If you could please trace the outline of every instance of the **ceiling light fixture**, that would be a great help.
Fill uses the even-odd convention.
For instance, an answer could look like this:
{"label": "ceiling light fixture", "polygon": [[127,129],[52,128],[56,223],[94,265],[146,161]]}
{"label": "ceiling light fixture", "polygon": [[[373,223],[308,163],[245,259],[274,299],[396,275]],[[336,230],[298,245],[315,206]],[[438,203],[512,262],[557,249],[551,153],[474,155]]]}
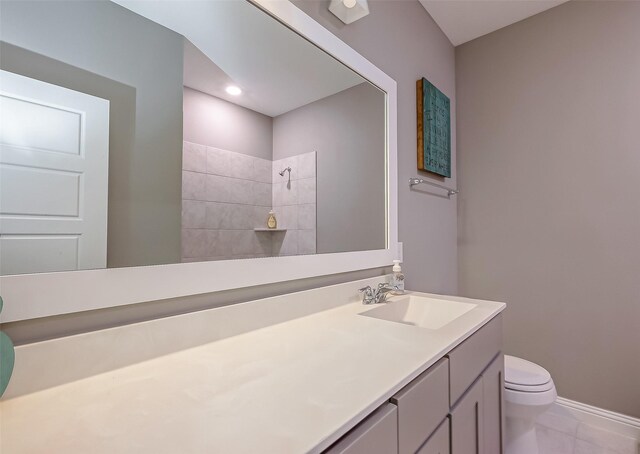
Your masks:
{"label": "ceiling light fixture", "polygon": [[349,24],[369,14],[369,9],[367,0],[331,0],[329,7],[329,10],[336,16],[346,24]]}
{"label": "ceiling light fixture", "polygon": [[226,92],[231,95],[233,96],[237,96],[241,94],[243,92],[242,91],[239,87],[232,85],[226,87]]}

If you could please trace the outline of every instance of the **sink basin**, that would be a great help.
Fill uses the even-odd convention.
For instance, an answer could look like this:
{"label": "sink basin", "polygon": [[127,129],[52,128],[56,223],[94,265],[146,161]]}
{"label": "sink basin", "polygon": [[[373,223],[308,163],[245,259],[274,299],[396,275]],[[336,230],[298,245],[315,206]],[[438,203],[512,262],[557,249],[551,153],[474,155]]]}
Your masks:
{"label": "sink basin", "polygon": [[435,330],[440,329],[476,307],[477,304],[452,301],[410,295],[400,299],[392,300],[375,308],[359,314],[365,316]]}

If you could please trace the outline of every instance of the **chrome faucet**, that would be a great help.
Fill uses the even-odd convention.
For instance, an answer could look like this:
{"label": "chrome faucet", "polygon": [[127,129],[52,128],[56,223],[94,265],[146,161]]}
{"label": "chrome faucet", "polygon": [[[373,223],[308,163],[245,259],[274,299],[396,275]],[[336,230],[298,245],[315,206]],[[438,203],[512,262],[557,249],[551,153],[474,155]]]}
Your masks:
{"label": "chrome faucet", "polygon": [[375,290],[370,285],[360,289],[359,288],[359,292],[362,293],[362,303],[365,305],[382,303],[386,301],[388,293],[398,289],[397,288],[387,283],[380,283]]}

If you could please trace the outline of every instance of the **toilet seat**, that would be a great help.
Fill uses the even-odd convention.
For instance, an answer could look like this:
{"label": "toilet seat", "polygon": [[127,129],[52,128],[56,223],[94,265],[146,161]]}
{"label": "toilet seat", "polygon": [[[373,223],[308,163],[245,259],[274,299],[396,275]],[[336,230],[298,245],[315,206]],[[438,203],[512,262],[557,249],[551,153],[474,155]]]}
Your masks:
{"label": "toilet seat", "polygon": [[532,393],[549,391],[554,388],[554,384],[548,371],[542,367],[536,364],[521,358],[505,355],[505,373],[504,384],[505,388],[513,391],[526,392],[532,392]]}
{"label": "toilet seat", "polygon": [[549,391],[554,388],[554,384],[551,380],[544,384],[540,385],[530,386],[505,382],[504,387],[509,390],[521,392],[528,392],[532,393]]}
{"label": "toilet seat", "polygon": [[537,407],[547,407],[553,403],[557,397],[556,387],[552,386],[551,389],[540,392],[526,392],[516,391],[506,388],[504,392],[505,401],[510,411],[508,414],[517,418],[521,413],[528,414]]}

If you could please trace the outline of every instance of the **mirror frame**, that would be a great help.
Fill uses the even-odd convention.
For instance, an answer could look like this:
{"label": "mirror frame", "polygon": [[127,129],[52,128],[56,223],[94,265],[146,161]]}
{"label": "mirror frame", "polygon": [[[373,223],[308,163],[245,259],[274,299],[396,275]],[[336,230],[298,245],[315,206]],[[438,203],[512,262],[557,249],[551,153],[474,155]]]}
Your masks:
{"label": "mirror frame", "polygon": [[397,86],[394,80],[290,2],[279,0],[249,0],[264,11],[341,62],[381,89],[386,93],[386,214],[386,249],[337,253],[173,264],[4,276],[0,277],[0,292],[4,301],[4,309],[0,319],[3,323],[107,308],[288,281],[346,272],[390,266],[393,259],[403,256],[398,241],[397,184]]}

